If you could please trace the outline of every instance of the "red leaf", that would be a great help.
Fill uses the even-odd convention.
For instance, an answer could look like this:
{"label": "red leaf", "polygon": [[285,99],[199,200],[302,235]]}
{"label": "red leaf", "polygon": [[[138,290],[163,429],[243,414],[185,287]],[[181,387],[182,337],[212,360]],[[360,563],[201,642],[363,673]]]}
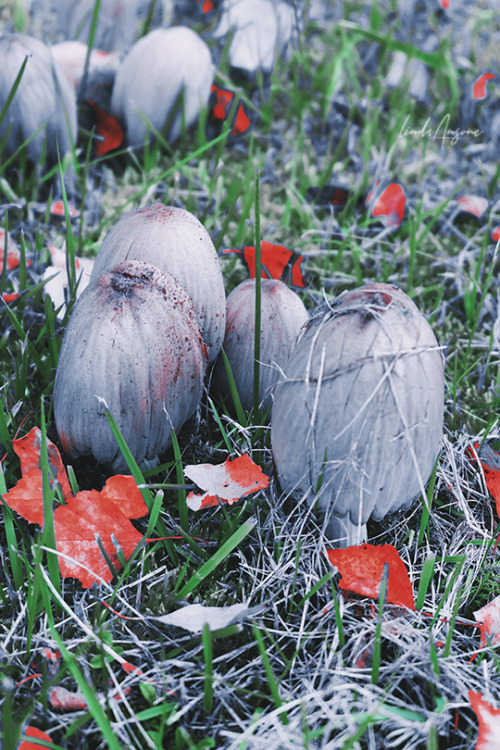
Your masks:
{"label": "red leaf", "polygon": [[469,213],[479,218],[483,216],[488,207],[488,200],[483,197],[470,194],[462,194],[457,197],[457,202],[461,210],[466,213]]}
{"label": "red leaf", "polygon": [[[375,200],[371,213],[373,217],[382,216],[386,217],[384,223],[386,227],[397,228],[401,223],[404,217],[406,198],[402,186],[392,181]],[[370,201],[372,192],[366,200]]]}
{"label": "red leaf", "polygon": [[246,114],[244,106],[241,101],[238,106],[235,118],[231,132],[231,135],[235,136],[244,134],[249,130],[251,126],[251,122],[250,118]]}
{"label": "red leaf", "polygon": [[94,111],[96,116],[96,135],[101,137],[97,141],[96,152],[96,156],[101,156],[119,147],[123,143],[124,133],[116,117],[107,112],[92,101],[87,101]]}
{"label": "red leaf", "polygon": [[492,233],[491,235],[493,240],[496,242],[500,239],[500,226],[496,226],[492,231]]}
{"label": "red leaf", "polygon": [[488,490],[495,500],[496,504],[497,515],[500,517],[500,454],[486,444],[481,445],[477,442],[473,444],[473,449],[469,448],[465,451],[474,462],[476,453],[484,473],[485,481]]}
{"label": "red leaf", "polygon": [[479,733],[476,746],[476,750],[499,750],[500,746],[500,709],[494,709],[488,702],[484,700],[482,693],[469,690],[468,697],[472,708],[476,714],[479,722]]}
{"label": "red leaf", "polygon": [[[21,295],[18,293],[13,293],[4,292],[2,295],[3,300],[8,304],[15,301],[20,298]],[[1,269],[0,272],[1,274]]]}
{"label": "red leaf", "polygon": [[192,492],[187,496],[187,505],[193,510],[219,505],[219,501],[231,504],[244,497],[268,486],[269,479],[248,455],[244,454],[232,460],[228,458],[223,464],[214,465],[205,464],[185,466],[184,474],[193,481],[202,489],[207,491],[201,495]]}
{"label": "red leaf", "polygon": [[212,84],[211,89],[211,93],[215,95],[215,101],[211,110],[211,118],[212,122],[217,121],[221,123],[224,121],[228,114],[231,103],[234,97],[234,92],[221,87],[216,84]]}
{"label": "red leaf", "polygon": [[414,609],[413,591],[406,567],[393,545],[385,545],[379,546],[367,544],[340,549],[326,549],[330,561],[339,571],[341,575],[339,586],[343,589],[373,598],[378,598],[381,579],[386,561],[389,566],[389,571],[386,602]]}
{"label": "red leaf", "polygon": [[487,94],[486,95],[486,90],[487,82],[495,78],[495,75],[491,73],[482,73],[473,85],[473,98],[477,100],[485,99]]}
{"label": "red leaf", "polygon": [[[272,278],[282,280],[286,267],[291,266],[291,284],[297,287],[306,287],[306,281],[303,275],[300,267],[305,258],[290,250],[283,245],[278,245],[265,240],[261,242],[261,261],[262,269],[261,274],[262,278]],[[228,253],[233,252],[241,254],[248,269],[251,278],[255,278],[256,274],[256,250],[255,246],[245,246],[242,251],[235,249],[228,249],[223,252]]]}
{"label": "red leaf", "polygon": [[[51,737],[41,730],[35,727],[27,726],[24,732],[26,736],[44,740],[48,742],[52,742]],[[39,750],[44,747],[38,743],[24,740],[18,745],[18,750]]]}
{"label": "red leaf", "polygon": [[481,637],[480,646],[483,647],[488,644],[494,647],[500,646],[500,595],[480,609],[474,612],[474,616],[480,627]]}
{"label": "red leaf", "polygon": [[[147,508],[133,477],[117,475],[109,478],[101,492],[94,490],[78,492],[74,497],[57,447],[47,439],[50,469],[67,504],[57,506],[54,511],[54,527],[58,551],[73,558],[74,562],[61,556],[59,560],[61,576],[78,578],[85,589],[101,578],[108,582],[112,580],[112,574],[96,540],[98,536],[116,571],[122,568],[111,536],[115,536],[126,560],[130,557],[142,537],[129,520],[145,516]],[[40,467],[41,434],[39,428],[33,428],[24,438],[13,441],[13,446],[21,461],[22,478],[4,497],[5,502],[14,510],[30,522],[43,526],[42,473]]]}

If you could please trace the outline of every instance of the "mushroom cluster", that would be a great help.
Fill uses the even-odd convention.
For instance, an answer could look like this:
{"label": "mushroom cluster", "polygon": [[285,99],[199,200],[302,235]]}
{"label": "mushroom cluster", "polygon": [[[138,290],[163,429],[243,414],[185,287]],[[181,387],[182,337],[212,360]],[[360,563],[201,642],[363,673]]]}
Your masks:
{"label": "mushroom cluster", "polygon": [[105,239],[99,251],[89,284],[74,306],[64,337],[57,369],[54,390],[54,412],[57,431],[64,449],[72,458],[90,454],[99,462],[109,464],[115,471],[124,469],[127,465],[106,417],[107,411],[112,415],[137,463],[161,455],[171,445],[171,429],[175,432],[192,416],[201,399],[207,363],[217,356],[221,346],[225,324],[225,296],[222,275],[214,246],[203,225],[186,210],[154,204],[133,211],[120,219]]}

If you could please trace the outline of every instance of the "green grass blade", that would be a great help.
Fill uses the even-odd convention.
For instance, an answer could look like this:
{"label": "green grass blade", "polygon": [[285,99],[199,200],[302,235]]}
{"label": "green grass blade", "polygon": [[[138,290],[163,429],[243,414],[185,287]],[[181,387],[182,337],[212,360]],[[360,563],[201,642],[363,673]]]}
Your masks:
{"label": "green grass blade", "polygon": [[178,599],[183,599],[193,592],[196,587],[209,575],[219,567],[233,550],[238,546],[253,529],[256,523],[255,519],[249,519],[243,523],[219,549],[219,550],[194,573],[178,594]]}

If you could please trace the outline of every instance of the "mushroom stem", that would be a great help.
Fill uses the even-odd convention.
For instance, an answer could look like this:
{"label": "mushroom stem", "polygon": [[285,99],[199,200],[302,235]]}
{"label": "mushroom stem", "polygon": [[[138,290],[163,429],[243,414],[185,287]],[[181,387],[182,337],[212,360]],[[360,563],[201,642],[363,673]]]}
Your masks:
{"label": "mushroom stem", "polygon": [[331,542],[338,546],[343,548],[351,546],[360,545],[367,541],[367,529],[366,524],[360,524],[352,522],[348,514],[343,516],[333,515],[327,519],[325,530],[326,535]]}

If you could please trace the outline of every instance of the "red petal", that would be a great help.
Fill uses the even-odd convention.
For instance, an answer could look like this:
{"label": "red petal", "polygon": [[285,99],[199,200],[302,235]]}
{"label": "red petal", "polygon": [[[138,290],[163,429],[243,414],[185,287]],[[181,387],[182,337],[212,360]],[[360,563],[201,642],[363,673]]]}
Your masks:
{"label": "red petal", "polygon": [[118,121],[115,117],[104,110],[92,101],[87,102],[92,108],[96,115],[96,134],[101,137],[97,142],[96,155],[101,156],[117,148],[122,144],[124,136],[123,131]]}
{"label": "red petal", "polygon": [[391,182],[377,199],[372,210],[372,216],[386,216],[385,226],[390,227],[397,228],[403,220],[406,200],[403,188],[397,183]]}
{"label": "red petal", "polygon": [[378,546],[367,544],[342,549],[326,549],[330,561],[339,571],[341,575],[339,586],[344,589],[373,598],[378,598],[381,579],[386,561],[389,566],[389,571],[386,602],[414,609],[413,591],[406,567],[393,545]]}
{"label": "red petal", "polygon": [[473,85],[473,98],[477,100],[484,99],[486,98],[486,86],[488,81],[494,79],[495,75],[491,73],[485,73],[480,75]]}
{"label": "red petal", "polygon": [[[44,740],[48,742],[53,742],[50,736],[41,730],[35,727],[27,726],[24,732],[26,736]],[[19,745],[17,750],[39,750],[44,747],[38,743],[24,740]]]}
{"label": "red petal", "polygon": [[246,133],[249,129],[251,125],[251,121],[247,115],[242,102],[238,106],[235,118],[231,132],[231,135],[235,136],[240,135]]}
{"label": "red petal", "polygon": [[500,226],[496,226],[492,231],[492,238],[496,243],[500,238]]}
{"label": "red petal", "polygon": [[[65,217],[65,211],[64,202],[61,200],[57,200],[51,205],[50,213],[55,216]],[[71,218],[77,218],[81,213],[71,204],[67,202],[68,213]]]}

